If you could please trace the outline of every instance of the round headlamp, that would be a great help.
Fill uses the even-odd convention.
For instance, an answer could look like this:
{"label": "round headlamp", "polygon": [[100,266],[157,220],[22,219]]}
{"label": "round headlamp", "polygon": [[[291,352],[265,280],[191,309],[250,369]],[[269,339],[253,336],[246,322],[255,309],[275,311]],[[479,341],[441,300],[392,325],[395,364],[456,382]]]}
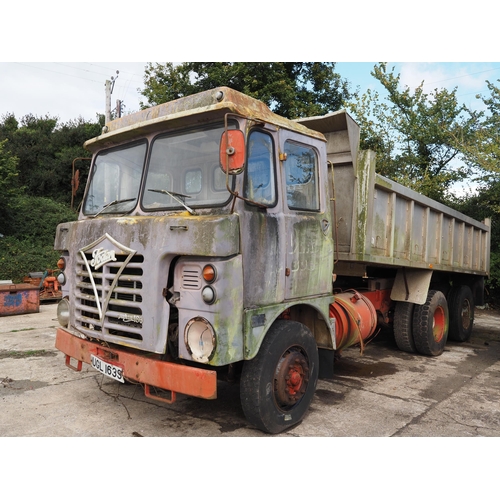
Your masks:
{"label": "round headlamp", "polygon": [[197,317],[192,319],[187,323],[184,334],[184,338],[186,346],[194,361],[206,363],[210,360],[215,351],[216,343],[215,333],[211,324],[204,318]]}
{"label": "round headlamp", "polygon": [[64,327],[67,327],[69,323],[69,318],[70,308],[69,301],[65,298],[64,298],[58,303],[57,308],[57,318],[60,325]]}

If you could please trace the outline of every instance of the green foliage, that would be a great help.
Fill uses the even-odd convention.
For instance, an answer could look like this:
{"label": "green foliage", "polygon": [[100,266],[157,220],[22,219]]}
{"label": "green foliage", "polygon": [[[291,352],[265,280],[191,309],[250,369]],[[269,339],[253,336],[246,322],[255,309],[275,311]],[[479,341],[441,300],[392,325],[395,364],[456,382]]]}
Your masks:
{"label": "green foliage", "polygon": [[53,250],[53,245],[42,245],[30,240],[20,240],[12,236],[8,236],[0,239],[0,279],[7,280],[11,280],[15,283],[22,282],[23,278],[31,272],[42,272],[48,269],[54,269],[60,256],[59,253]]}
{"label": "green foliage", "polygon": [[372,75],[383,85],[388,95],[383,100],[377,91],[368,90],[360,99],[349,106],[361,127],[361,148],[377,151],[377,170],[383,175],[439,201],[446,201],[448,189],[456,182],[466,178],[470,171],[469,165],[463,162],[463,145],[473,140],[476,121],[463,106],[459,105],[456,95],[457,89],[450,91],[443,89],[426,94],[423,90],[423,82],[413,92],[407,87],[400,89],[400,76],[387,71],[385,64],[375,65]]}
{"label": "green foliage", "polygon": [[5,150],[7,140],[0,141],[0,212],[5,214],[10,204],[11,199],[16,195],[20,193],[21,190],[18,186],[18,173],[17,171],[18,159]]}
{"label": "green foliage", "polygon": [[76,220],[77,214],[65,205],[48,198],[28,196],[19,196],[12,202],[12,216],[13,226],[3,228],[5,235],[15,236],[20,239],[27,239],[44,244],[53,244],[56,228],[59,223],[71,220]]}
{"label": "green foliage", "polygon": [[293,62],[236,62],[182,63],[176,66],[169,62],[163,64],[148,64],[145,71],[144,88],[141,93],[147,100],[146,104],[140,102],[143,108],[221,86],[227,86],[260,100],[267,104],[273,111],[285,117],[292,118],[320,115],[340,109],[351,96],[348,82],[335,73],[335,63],[328,62],[324,63],[316,62],[303,63]]}
{"label": "green foliage", "polygon": [[5,235],[0,241],[0,279],[9,279],[19,283],[28,273],[42,271],[55,268],[59,255],[53,248],[56,228],[59,223],[71,220],[76,220],[77,214],[64,205],[47,198],[24,196],[17,196],[12,202],[9,212],[8,226],[4,217],[0,221],[0,232]]}
{"label": "green foliage", "polygon": [[482,186],[476,193],[468,195],[460,199],[450,200],[449,204],[457,210],[477,220],[491,219],[491,245],[490,268],[490,278],[486,284],[492,295],[500,296],[500,179],[497,178],[489,183]]}
{"label": "green foliage", "polygon": [[500,174],[500,89],[492,83],[487,81],[487,85],[490,92],[490,98],[483,97],[478,95],[482,100],[487,110],[471,113],[476,121],[476,128],[473,141],[462,143],[461,137],[456,138],[461,141],[463,152],[469,164],[474,166],[486,172],[486,179],[493,174],[494,176]]}
{"label": "green foliage", "polygon": [[8,228],[14,225],[11,207],[13,200],[23,191],[18,185],[18,159],[5,149],[8,140],[0,141],[0,230],[0,234],[8,234]]}
{"label": "green foliage", "polygon": [[[46,117],[36,117],[28,114],[19,121],[12,115],[5,115],[0,123],[0,141],[7,139],[5,150],[18,159],[17,169],[18,175],[18,183],[24,187],[28,195],[48,197],[69,205],[71,201],[71,189],[72,163],[75,158],[91,156],[83,148],[84,142],[100,133],[101,125],[98,121],[90,124],[81,118],[60,125],[57,118]],[[76,168],[81,170],[80,179],[86,177],[90,165],[90,161],[77,163]],[[83,189],[79,190],[75,203],[76,207],[83,194]]]}
{"label": "green foliage", "polygon": [[471,113],[476,122],[475,129],[472,139],[468,141],[459,141],[461,150],[467,162],[473,167],[482,172],[481,181],[481,187],[475,192],[454,201],[454,208],[478,220],[486,218],[491,218],[491,235],[490,278],[486,284],[491,296],[500,299],[500,162],[500,89],[491,82],[487,82],[490,94],[489,98],[481,97],[486,109],[479,112]]}

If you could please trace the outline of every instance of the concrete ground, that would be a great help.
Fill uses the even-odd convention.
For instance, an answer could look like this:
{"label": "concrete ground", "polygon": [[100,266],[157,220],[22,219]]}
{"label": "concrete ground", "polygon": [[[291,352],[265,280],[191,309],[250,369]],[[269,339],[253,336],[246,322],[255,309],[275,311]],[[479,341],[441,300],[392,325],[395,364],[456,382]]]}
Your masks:
{"label": "concrete ground", "polygon": [[[497,311],[477,310],[475,328],[471,341],[463,344],[449,342],[444,353],[436,358],[411,355],[398,350],[393,339],[382,335],[367,345],[362,356],[357,348],[346,349],[336,365],[336,374],[333,380],[320,380],[310,411],[301,424],[279,436],[367,437],[410,436],[430,437],[453,436],[500,436],[500,316]],[[140,386],[120,384],[104,377],[87,365],[79,373],[66,368],[63,354],[55,349],[56,304],[42,304],[39,313],[0,317],[0,436],[134,437],[241,436],[266,437],[247,423],[240,407],[238,383],[220,382],[218,400],[206,401],[179,395],[174,405],[146,399]]]}

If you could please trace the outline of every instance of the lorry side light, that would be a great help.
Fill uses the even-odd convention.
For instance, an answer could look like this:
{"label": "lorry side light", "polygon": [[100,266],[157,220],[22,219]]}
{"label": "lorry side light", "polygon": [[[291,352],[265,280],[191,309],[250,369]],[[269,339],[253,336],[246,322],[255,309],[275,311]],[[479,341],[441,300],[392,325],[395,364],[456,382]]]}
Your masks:
{"label": "lorry side light", "polygon": [[209,304],[209,305],[214,303],[216,299],[216,294],[214,289],[210,286],[207,286],[203,288],[202,293],[202,297],[205,303]]}
{"label": "lorry side light", "polygon": [[64,271],[66,267],[66,262],[64,258],[62,257],[58,260],[57,265],[58,269],[61,269],[59,270]]}
{"label": "lorry side light", "polygon": [[217,274],[216,270],[214,266],[210,264],[209,264],[205,266],[204,267],[202,272],[204,280],[208,283],[212,283],[216,280],[217,276]]}
{"label": "lorry side light", "polygon": [[215,351],[216,343],[215,333],[211,324],[204,317],[195,317],[188,322],[185,328],[184,337],[186,346],[194,361],[207,363],[210,359]]}
{"label": "lorry side light", "polygon": [[57,276],[57,280],[60,285],[64,286],[66,283],[66,277],[64,273],[62,272]]}

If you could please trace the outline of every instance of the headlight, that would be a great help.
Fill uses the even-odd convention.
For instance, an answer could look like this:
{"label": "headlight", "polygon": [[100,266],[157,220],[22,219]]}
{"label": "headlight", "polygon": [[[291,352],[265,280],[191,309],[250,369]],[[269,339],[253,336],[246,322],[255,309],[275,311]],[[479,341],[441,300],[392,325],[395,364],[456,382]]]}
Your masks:
{"label": "headlight", "polygon": [[190,320],[187,324],[185,329],[184,338],[187,348],[193,359],[196,361],[205,363],[209,361],[215,351],[216,343],[216,339],[214,331],[211,324],[204,318],[200,317],[197,317]]}
{"label": "headlight", "polygon": [[65,327],[68,326],[69,322],[69,313],[70,309],[69,302],[67,299],[63,298],[58,304],[57,309],[57,318],[61,326]]}

